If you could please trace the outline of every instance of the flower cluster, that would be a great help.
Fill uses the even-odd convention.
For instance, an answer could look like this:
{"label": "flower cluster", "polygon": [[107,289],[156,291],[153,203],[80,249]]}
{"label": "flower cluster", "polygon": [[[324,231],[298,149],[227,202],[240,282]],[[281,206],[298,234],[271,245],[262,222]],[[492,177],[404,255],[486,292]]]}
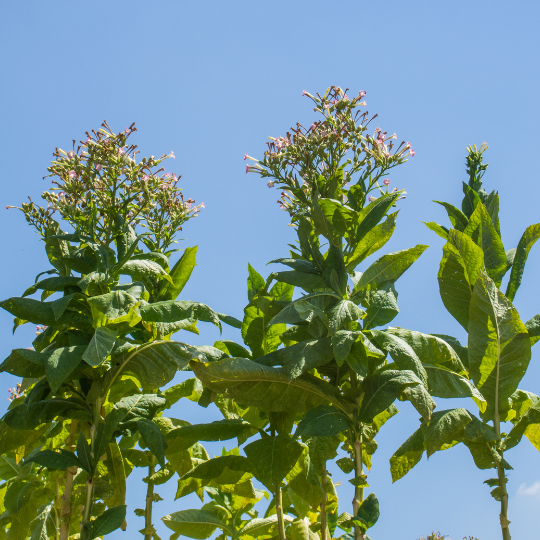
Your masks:
{"label": "flower cluster", "polygon": [[8,393],[10,394],[7,399],[11,402],[12,401],[17,398],[22,396],[23,394],[22,385],[19,383],[17,383],[16,387],[12,388],[8,388]]}
{"label": "flower cluster", "polygon": [[86,139],[68,152],[57,148],[54,154],[55,159],[48,168],[49,176],[53,178],[53,187],[41,195],[47,203],[47,208],[40,208],[31,201],[21,205],[27,219],[43,236],[49,228],[53,213],[57,212],[73,227],[96,241],[108,244],[112,241],[119,226],[145,227],[150,234],[143,238],[150,250],[167,249],[174,241],[174,235],[188,219],[197,215],[205,204],[195,205],[192,199],[185,201],[178,183],[180,176],[165,171],[161,164],[164,160],[175,157],[173,151],[158,158],[153,156],[137,161],[138,148],[127,141],[136,129],[134,125],[115,135],[105,121],[101,129],[87,133]]}
{"label": "flower cluster", "polygon": [[451,540],[449,536],[443,535],[438,531],[433,531],[432,534],[428,535],[426,539],[423,535],[419,540]]}
{"label": "flower cluster", "polygon": [[389,134],[377,127],[372,134],[368,133],[368,126],[376,116],[369,118],[367,111],[362,110],[367,105],[363,99],[366,94],[363,90],[354,98],[349,98],[346,90],[332,86],[322,95],[314,96],[304,90],[303,95],[309,97],[315,104],[314,111],[324,117],[307,127],[298,124],[283,136],[271,138],[262,161],[245,154],[244,159],[253,163],[246,166],[246,172],[256,172],[263,177],[269,177],[268,186],[284,190],[278,203],[293,216],[311,207],[313,197],[322,196],[338,198],[346,202],[351,187],[360,185],[361,193],[356,188],[355,197],[363,207],[371,191],[381,188],[378,183],[388,170],[404,162],[410,156],[416,155],[410,143],[403,141],[398,147],[396,134]]}
{"label": "flower cluster", "polygon": [[36,335],[38,335],[40,334],[47,329],[47,326],[37,325],[36,328]]}

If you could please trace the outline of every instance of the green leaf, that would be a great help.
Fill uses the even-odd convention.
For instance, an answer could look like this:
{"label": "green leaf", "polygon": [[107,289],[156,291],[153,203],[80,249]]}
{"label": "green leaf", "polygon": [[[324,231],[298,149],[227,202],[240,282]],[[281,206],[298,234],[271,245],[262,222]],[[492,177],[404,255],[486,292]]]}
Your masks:
{"label": "green leaf", "polygon": [[531,343],[531,346],[535,344],[540,338],[540,313],[525,323],[525,325],[528,331]]}
{"label": "green leaf", "polygon": [[445,240],[449,239],[448,238],[449,230],[445,227],[438,224],[434,222],[421,222],[423,223],[431,230],[437,234],[439,236]]}
{"label": "green leaf", "polygon": [[[47,531],[47,526],[55,528],[55,522],[53,516],[53,504],[48,504],[50,505],[45,505],[39,508],[37,517],[31,522],[34,523],[30,537],[30,540],[49,540],[49,535]],[[57,511],[55,508],[55,514]]]}
{"label": "green leaf", "polygon": [[397,481],[410,471],[421,459],[424,452],[424,439],[422,429],[419,428],[400,446],[390,459],[390,468],[393,482]]}
{"label": "green leaf", "polygon": [[[216,528],[220,528],[228,531],[233,534],[223,521],[217,517],[214,513],[206,510],[183,510],[163,517],[162,520],[167,527],[180,535],[196,539],[203,540],[210,537]],[[174,539],[179,536],[173,535]]]}
{"label": "green leaf", "polygon": [[390,406],[403,392],[407,388],[423,384],[412,371],[383,370],[372,374],[366,377],[362,382],[362,388],[364,395],[359,414],[361,421],[365,423],[369,423],[373,422],[375,417]]}
{"label": "green leaf", "polygon": [[121,266],[117,273],[124,275],[129,275],[135,281],[145,281],[145,279],[164,279],[172,286],[174,286],[174,282],[170,275],[166,272],[160,264],[151,260],[129,260]]}
{"label": "green leaf", "polygon": [[95,328],[102,326],[109,326],[115,324],[126,323],[130,326],[134,326],[140,321],[140,317],[136,311],[140,303],[136,298],[122,290],[115,290],[103,295],[88,298],[87,300],[90,305]]}
{"label": "green leaf", "polygon": [[169,408],[182,398],[186,398],[192,401],[198,401],[203,391],[203,387],[199,380],[195,378],[191,378],[167,389],[163,392],[163,396],[167,399],[167,404],[166,408]]}
{"label": "green leaf", "polygon": [[186,248],[181,258],[175,264],[170,273],[173,284],[167,281],[163,281],[158,296],[160,300],[176,300],[176,299],[182,291],[190,277],[196,264],[196,257],[198,246],[193,246],[195,247]]}
{"label": "green leaf", "polygon": [[329,337],[317,340],[311,340],[303,341],[291,346],[283,348],[258,358],[255,362],[268,366],[283,365],[291,380],[301,375],[301,374],[329,363],[333,358],[333,353]]}
{"label": "green leaf", "polygon": [[249,461],[254,476],[272,492],[275,492],[287,475],[290,473],[305,449],[303,445],[285,435],[278,435],[274,437],[266,437],[253,442],[246,446],[244,450]]}
{"label": "green leaf", "polygon": [[191,478],[203,480],[205,484],[211,483],[214,485],[229,485],[240,484],[248,481],[253,477],[251,465],[247,457],[233,455],[227,455],[203,461],[181,477],[182,481]]}
{"label": "green leaf", "polygon": [[134,374],[146,389],[153,389],[162,387],[173,379],[177,370],[184,370],[188,365],[190,360],[195,358],[206,360],[207,356],[194,347],[179,342],[167,341],[158,341],[133,349],[116,359],[119,366],[127,372]]}
{"label": "green leaf", "polygon": [[280,271],[272,274],[273,277],[279,282],[302,288],[308,291],[325,287],[325,281],[322,276],[318,274],[295,271]]}
{"label": "green leaf", "polygon": [[371,333],[378,345],[384,350],[388,352],[401,370],[410,370],[419,378],[426,387],[428,381],[427,374],[420,360],[411,346],[406,341],[395,335],[389,332],[384,331],[372,330]]}
{"label": "green leaf", "polygon": [[74,370],[82,361],[82,355],[87,347],[84,346],[75,346],[71,347],[62,347],[46,353],[41,353],[45,358],[45,371],[47,379],[53,392],[57,392],[61,386],[68,378]]}
{"label": "green leaf", "polygon": [[190,366],[203,384],[218,393],[224,393],[242,404],[264,408],[271,411],[288,411],[303,412],[322,404],[332,403],[346,413],[350,411],[350,405],[341,398],[337,390],[330,384],[309,374],[305,374],[291,381],[285,370],[264,366],[243,358],[232,358],[211,363],[191,362]]}
{"label": "green leaf", "polygon": [[255,295],[256,296],[259,292],[265,285],[265,281],[261,275],[248,263],[248,273],[249,273],[247,281],[248,293],[248,299],[250,303]]}
{"label": "green leaf", "polygon": [[22,298],[34,294],[37,290],[54,291],[63,291],[66,287],[78,285],[77,284],[80,278],[76,277],[66,276],[54,276],[56,277],[47,278],[38,282],[30,287],[23,293]]}
{"label": "green leaf", "polygon": [[472,214],[477,205],[481,203],[480,198],[476,190],[471,187],[464,182],[463,183],[463,189],[464,197],[462,203],[462,208],[463,212],[467,217],[471,217]]}
{"label": "green leaf", "polygon": [[95,332],[90,343],[82,356],[83,361],[84,360],[93,367],[95,367],[103,363],[112,350],[116,341],[116,332],[113,331],[105,327],[98,327]]}
{"label": "green leaf", "polygon": [[16,480],[10,484],[5,494],[4,503],[6,510],[13,515],[18,513],[26,507],[32,496],[32,492],[37,488],[33,482],[27,482],[23,480]]}
{"label": "green leaf", "polygon": [[50,450],[42,450],[42,451],[25,460],[25,463],[33,462],[43,467],[46,467],[51,470],[62,470],[74,466],[81,468],[83,467],[77,458],[73,453],[64,450],[64,451],[57,452]]}
{"label": "green leaf", "polygon": [[237,329],[240,329],[242,325],[242,321],[239,320],[232,316],[221,313],[216,312],[216,313],[221,321],[230,326]]}
{"label": "green leaf", "polygon": [[422,363],[440,366],[463,375],[467,374],[464,366],[459,356],[450,343],[443,338],[452,339],[447,336],[438,336],[409,330],[402,328],[390,328],[384,331],[387,334],[391,334],[406,342],[413,350]]}
{"label": "green leaf", "polygon": [[392,281],[382,282],[379,286],[365,288],[361,297],[361,304],[367,308],[366,316],[363,322],[363,327],[365,330],[378,326],[382,326],[390,322],[396,317],[399,312],[397,301],[398,294]]}
{"label": "green leaf", "polygon": [[467,226],[469,222],[469,220],[462,211],[457,208],[449,203],[438,201],[432,201],[443,206],[446,210],[449,218],[452,224],[453,228],[463,232]]}
{"label": "green leaf", "polygon": [[[269,262],[268,264],[278,263],[283,264],[292,268],[300,272],[318,274],[320,275],[320,271],[314,266],[312,262],[306,260],[300,259],[281,258]],[[249,283],[248,286],[249,289]]]}
{"label": "green leaf", "polygon": [[354,289],[353,294],[363,289],[373,283],[380,284],[386,281],[395,281],[416,261],[428,246],[424,245],[417,245],[415,247],[392,253],[383,256],[373,263],[362,275]]}
{"label": "green leaf", "polygon": [[484,269],[484,257],[482,249],[476,245],[470,237],[455,230],[450,230],[448,241],[443,248],[443,257],[441,261],[438,276],[441,298],[446,308],[455,319],[467,330],[469,318],[469,307],[474,286],[479,275]]}
{"label": "green leaf", "polygon": [[163,467],[165,466],[165,451],[167,447],[167,443],[163,435],[156,424],[149,420],[144,418],[137,421],[137,427],[145,444],[156,458],[159,464]]}
{"label": "green leaf", "polygon": [[48,428],[48,425],[43,425],[36,428],[24,429],[17,429],[10,427],[4,422],[0,420],[0,455],[13,451],[20,447],[24,446],[26,451],[32,450],[39,439]]}
{"label": "green leaf", "polygon": [[195,319],[206,322],[211,322],[221,329],[221,323],[219,317],[211,308],[204,304],[188,301],[163,301],[145,305],[140,307],[141,319],[146,322],[167,323],[171,323],[186,319]]}
{"label": "green leaf", "polygon": [[353,521],[358,517],[364,529],[368,529],[374,526],[378,520],[380,515],[379,508],[379,503],[377,498],[375,494],[371,493],[362,503],[358,511],[357,516],[353,517]]}
{"label": "green leaf", "polygon": [[246,523],[246,525],[239,530],[236,534],[238,538],[248,537],[251,538],[271,538],[271,533],[277,526],[277,515],[275,514],[267,518],[258,518],[252,519]]}
{"label": "green leaf", "polygon": [[471,416],[467,410],[462,408],[447,410],[435,412],[429,425],[424,428],[424,445],[427,451],[428,458],[434,453],[438,451],[454,444],[461,439],[461,433],[467,424],[469,424],[472,420]]}
{"label": "green leaf", "polygon": [[92,522],[92,538],[100,537],[109,534],[122,526],[126,516],[126,505],[121,505],[111,508],[110,508]]}
{"label": "green leaf", "polygon": [[496,415],[504,419],[509,408],[509,399],[516,390],[528,366],[531,356],[531,347],[527,329],[520,319],[517,311],[487,275],[481,273],[476,283],[471,302],[469,328],[469,365],[471,378],[488,403],[485,419],[491,419]]}
{"label": "green leaf", "polygon": [[390,214],[384,222],[374,227],[362,237],[362,239],[356,244],[352,253],[345,258],[346,270],[351,273],[363,260],[383,247],[391,237],[395,229],[397,213]]}
{"label": "green leaf", "polygon": [[381,220],[392,206],[397,199],[401,196],[401,192],[391,193],[379,197],[370,203],[359,212],[359,224],[357,229],[355,238],[356,242],[360,242]]}
{"label": "green leaf", "polygon": [[83,432],[81,431],[78,439],[76,451],[78,460],[80,462],[80,466],[87,472],[89,476],[93,476],[95,463],[92,454],[91,449]]}
{"label": "green leaf", "polygon": [[14,349],[11,353],[0,365],[0,372],[6,372],[19,377],[37,378],[42,377],[45,373],[45,360],[43,355],[35,351],[26,349]]}
{"label": "green leaf", "polygon": [[347,430],[351,426],[351,422],[347,415],[334,407],[326,405],[321,405],[307,412],[301,420],[295,433],[295,437],[306,436],[306,437],[319,436],[329,437],[340,433]]}
{"label": "green leaf", "polygon": [[109,443],[106,451],[107,459],[105,460],[105,464],[107,471],[107,479],[110,485],[113,489],[113,496],[106,499],[107,506],[112,507],[125,504],[126,494],[126,473],[124,465],[124,461],[122,453],[116,441]]}
{"label": "green leaf", "polygon": [[506,295],[511,302],[512,302],[520,285],[528,255],[531,248],[540,237],[540,223],[527,227],[520,240],[517,247],[514,259],[510,278],[507,286]]}
{"label": "green leaf", "polygon": [[241,345],[233,341],[229,340],[219,340],[214,343],[214,347],[224,352],[229,356],[249,358],[251,357],[251,353],[247,349]]}
{"label": "green leaf", "polygon": [[342,329],[351,322],[361,319],[365,316],[365,312],[353,302],[349,300],[341,300],[337,305],[332,308],[328,314],[329,320],[329,334],[331,335]]}
{"label": "green leaf", "polygon": [[327,286],[332,289],[343,298],[346,294],[347,282],[348,277],[344,261],[343,250],[334,246],[330,246],[326,255],[322,270],[322,275]]}
{"label": "green leaf", "polygon": [[328,198],[319,198],[318,203],[324,215],[328,221],[334,228],[340,236],[346,236],[353,237],[358,220],[358,213],[348,206],[337,200]]}

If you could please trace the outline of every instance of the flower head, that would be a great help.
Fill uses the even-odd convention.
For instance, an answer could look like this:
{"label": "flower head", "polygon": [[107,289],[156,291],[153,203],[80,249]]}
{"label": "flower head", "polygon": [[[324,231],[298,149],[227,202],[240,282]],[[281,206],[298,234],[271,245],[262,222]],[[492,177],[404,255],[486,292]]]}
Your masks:
{"label": "flower head", "polygon": [[274,186],[275,182],[271,180],[267,182],[267,185],[270,189],[271,188]]}
{"label": "flower head", "polygon": [[369,202],[372,202],[376,200],[378,198],[371,196],[368,197]]}
{"label": "flower head", "polygon": [[73,151],[69,151],[67,154],[68,158],[70,159],[74,159],[76,155],[77,154]]}
{"label": "flower head", "polygon": [[97,172],[101,171],[102,169],[102,165],[98,163],[98,164],[95,165],[95,168]]}
{"label": "flower head", "polygon": [[175,158],[175,156],[174,151],[171,151],[170,154],[170,158],[171,156],[174,160]]}
{"label": "flower head", "polygon": [[366,92],[362,90],[359,93],[359,97],[362,98],[366,95]]}
{"label": "flower head", "polygon": [[415,153],[414,149],[410,148],[409,151],[410,156],[412,157],[414,156],[416,152]]}
{"label": "flower head", "polygon": [[389,178],[387,178],[383,180],[384,185],[388,186],[388,184],[389,186],[391,182]]}
{"label": "flower head", "polygon": [[77,177],[77,173],[73,170],[71,170],[70,172],[69,170],[68,176],[71,178],[75,178]]}

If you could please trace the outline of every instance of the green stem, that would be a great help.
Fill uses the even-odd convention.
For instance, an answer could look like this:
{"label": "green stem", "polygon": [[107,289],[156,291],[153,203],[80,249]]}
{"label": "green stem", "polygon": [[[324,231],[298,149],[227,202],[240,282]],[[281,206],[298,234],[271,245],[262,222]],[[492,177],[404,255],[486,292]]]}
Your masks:
{"label": "green stem", "polygon": [[[61,497],[60,516],[60,540],[68,540],[71,516],[72,511],[71,500],[72,489],[74,476],[77,472],[77,467],[70,467],[66,471],[64,490]],[[78,423],[78,420],[72,420],[70,427],[70,433],[66,441],[66,450],[71,451],[74,449]]]}
{"label": "green stem", "polygon": [[285,527],[283,516],[282,495],[282,491],[280,486],[275,493],[276,507],[276,512],[278,521],[278,525],[279,535],[280,540],[286,540]]}
{"label": "green stem", "polygon": [[[144,540],[152,540],[153,536],[152,528],[152,510],[154,490],[154,483],[148,479],[147,495],[146,496],[145,519],[145,531]],[[148,474],[150,478],[155,472],[155,459],[153,455],[150,455],[149,458],[150,464],[148,468]]]}
{"label": "green stem", "polygon": [[56,478],[55,485],[55,500],[54,509],[55,531],[55,540],[60,540],[60,522],[58,508],[60,502],[59,489],[59,478]]}
{"label": "green stem", "polygon": [[[355,438],[354,447],[354,455],[356,478],[363,476],[362,444],[362,437],[357,433]],[[353,502],[353,512],[355,517],[362,503],[364,498],[364,487],[355,486],[355,494]],[[364,536],[361,529],[355,524],[355,540],[362,540]]]}
{"label": "green stem", "polygon": [[327,499],[326,493],[327,473],[326,468],[324,468],[322,476],[322,486],[324,493],[324,497],[320,505],[321,535],[321,540],[327,540],[328,536],[327,521],[326,505]]}

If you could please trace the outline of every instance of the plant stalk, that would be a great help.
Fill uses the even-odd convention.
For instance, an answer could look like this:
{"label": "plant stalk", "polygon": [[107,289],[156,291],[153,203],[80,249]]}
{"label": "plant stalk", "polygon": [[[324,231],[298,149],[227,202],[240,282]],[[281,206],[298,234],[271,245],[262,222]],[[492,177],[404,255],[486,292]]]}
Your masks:
{"label": "plant stalk", "polygon": [[327,499],[326,492],[327,472],[325,467],[322,476],[322,487],[324,492],[324,496],[322,501],[320,505],[321,527],[321,540],[327,540],[328,538],[327,520],[326,505]]}
{"label": "plant stalk", "polygon": [[[357,478],[363,476],[362,442],[362,437],[357,432],[356,435],[354,445],[354,452],[355,470]],[[364,498],[364,487],[355,486],[355,494],[353,502],[353,510],[354,516],[356,516]],[[361,529],[358,525],[355,525],[355,540],[364,540],[364,535]]]}
{"label": "plant stalk", "polygon": [[278,525],[279,535],[280,540],[286,540],[285,527],[283,516],[282,495],[282,491],[280,486],[275,493],[276,505],[276,512],[278,521]]}
{"label": "plant stalk", "polygon": [[[154,484],[152,481],[148,480],[147,492],[146,496],[145,519],[145,531],[144,540],[152,540],[153,536],[152,529],[152,512],[153,506]],[[149,458],[150,464],[148,468],[148,474],[150,478],[155,472],[155,459],[153,455],[150,455]]]}
{"label": "plant stalk", "polygon": [[[61,497],[60,520],[60,540],[68,540],[71,516],[72,511],[71,500],[73,481],[75,474],[77,474],[78,468],[76,467],[71,467],[66,470],[65,484],[63,493]],[[70,426],[70,433],[66,441],[66,450],[73,450],[74,442],[76,437],[78,421],[73,419]]]}

